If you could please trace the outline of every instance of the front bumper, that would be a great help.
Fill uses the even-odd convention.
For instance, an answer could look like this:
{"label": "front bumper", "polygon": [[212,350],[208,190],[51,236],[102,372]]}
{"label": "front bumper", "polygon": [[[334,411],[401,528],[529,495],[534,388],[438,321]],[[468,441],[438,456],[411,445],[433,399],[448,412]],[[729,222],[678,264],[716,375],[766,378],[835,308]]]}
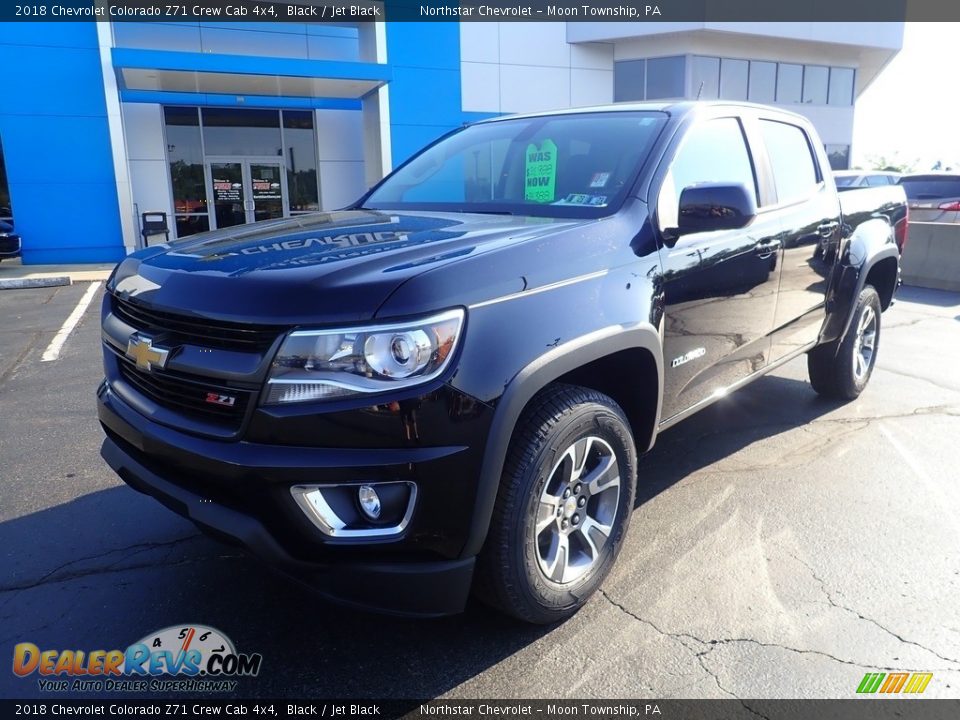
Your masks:
{"label": "front bumper", "polygon": [[204,498],[166,480],[140,463],[109,436],[102,442],[101,455],[126,483],[136,490],[151,496],[173,511],[191,520],[203,531],[228,543],[242,547],[260,559],[333,601],[362,608],[405,615],[436,616],[462,612],[473,580],[474,558],[462,560],[412,563],[317,563],[302,561],[292,557],[257,519],[225,506],[209,502]]}
{"label": "front bumper", "polygon": [[[130,487],[152,496],[214,537],[241,547],[324,596],[340,602],[369,609],[410,615],[435,616],[463,611],[473,577],[474,557],[460,557],[466,541],[481,453],[464,446],[341,449],[281,445],[202,438],[156,423],[133,409],[104,382],[98,390],[98,416],[107,435],[100,454]],[[387,540],[334,539],[322,535],[297,506],[289,491],[295,483],[362,482],[370,478],[402,478],[416,482],[420,491],[412,520],[401,536]]]}

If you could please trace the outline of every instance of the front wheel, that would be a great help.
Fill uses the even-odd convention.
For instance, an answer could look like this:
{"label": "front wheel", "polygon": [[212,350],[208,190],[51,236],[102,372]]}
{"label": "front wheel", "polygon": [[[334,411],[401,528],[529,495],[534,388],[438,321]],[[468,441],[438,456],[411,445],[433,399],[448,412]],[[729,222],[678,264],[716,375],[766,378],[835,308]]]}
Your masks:
{"label": "front wheel", "polygon": [[612,399],[594,390],[557,384],[537,396],[523,414],[512,439],[486,544],[479,560],[477,590],[482,599],[506,613],[527,622],[545,624],[563,620],[575,613],[600,586],[618,555],[632,512],[635,493],[636,452],[629,424],[622,410]]}
{"label": "front wheel", "polygon": [[845,335],[839,340],[818,347],[808,353],[808,368],[811,384],[816,392],[827,397],[849,400],[857,398],[865,388],[873,372],[879,347],[881,323],[881,305],[879,295],[873,287],[868,285],[861,292],[854,307],[853,316],[850,327]]}

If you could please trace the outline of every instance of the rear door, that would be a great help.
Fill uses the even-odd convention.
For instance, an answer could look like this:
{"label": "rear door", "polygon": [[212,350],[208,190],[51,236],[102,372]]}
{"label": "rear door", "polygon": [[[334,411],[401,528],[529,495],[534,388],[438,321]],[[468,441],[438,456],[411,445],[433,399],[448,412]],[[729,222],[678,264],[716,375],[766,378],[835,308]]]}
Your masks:
{"label": "rear door", "polygon": [[[665,422],[717,394],[764,367],[768,363],[769,337],[773,324],[779,275],[779,221],[773,216],[760,216],[744,229],[689,233],[674,241],[665,241],[660,253],[664,276],[664,361],[666,366],[662,417]],[[677,227],[679,195],[684,188],[703,182],[741,183],[753,192],[760,205],[755,165],[738,116],[698,118],[682,137],[659,187],[656,204],[657,224],[661,230]]]}
{"label": "rear door", "polygon": [[773,180],[774,196],[770,205],[761,209],[761,213],[779,219],[783,230],[783,250],[779,292],[775,316],[771,358],[774,362],[803,349],[817,338],[825,316],[825,299],[828,280],[834,264],[842,232],[839,199],[833,187],[825,180],[828,167],[816,151],[816,138],[805,125],[786,116],[762,116],[756,121],[757,133],[764,146]]}

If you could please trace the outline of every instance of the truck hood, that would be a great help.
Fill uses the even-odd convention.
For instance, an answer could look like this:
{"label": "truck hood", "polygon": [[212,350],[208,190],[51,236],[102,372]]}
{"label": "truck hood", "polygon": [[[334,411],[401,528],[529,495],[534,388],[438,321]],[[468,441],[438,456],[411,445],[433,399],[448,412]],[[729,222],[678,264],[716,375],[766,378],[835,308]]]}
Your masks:
{"label": "truck hood", "polygon": [[[419,213],[357,210],[314,214],[214,231],[136,252],[120,263],[110,285],[115,294],[153,307],[222,320],[272,324],[343,323],[370,320],[393,291],[410,278],[425,271],[587,221],[461,213]],[[424,298],[424,310],[432,310],[429,298]]]}

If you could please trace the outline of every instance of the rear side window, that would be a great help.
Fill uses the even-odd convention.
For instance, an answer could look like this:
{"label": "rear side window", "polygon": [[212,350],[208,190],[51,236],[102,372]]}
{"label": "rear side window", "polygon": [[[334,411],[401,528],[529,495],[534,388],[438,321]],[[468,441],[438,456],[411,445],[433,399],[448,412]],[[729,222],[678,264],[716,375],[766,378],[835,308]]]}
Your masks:
{"label": "rear side window", "polygon": [[764,141],[772,167],[777,194],[778,203],[791,203],[804,199],[814,192],[818,183],[817,172],[810,146],[805,132],[797,126],[775,121],[762,120],[760,124]]}
{"label": "rear side window", "polygon": [[888,176],[876,175],[872,175],[867,177],[867,185],[872,187],[879,186],[885,186],[889,184]]}
{"label": "rear side window", "polygon": [[740,122],[734,118],[721,118],[703,122],[690,130],[672,163],[658,199],[658,212],[661,228],[676,227],[681,193],[683,189],[692,185],[709,182],[738,183],[745,185],[756,199],[756,185],[752,163],[748,152]]}
{"label": "rear side window", "polygon": [[914,200],[950,198],[960,197],[960,176],[915,176],[901,178],[900,183],[904,188],[907,199]]}
{"label": "rear side window", "polygon": [[838,187],[852,187],[856,185],[856,181],[858,180],[858,176],[835,176],[835,182]]}

